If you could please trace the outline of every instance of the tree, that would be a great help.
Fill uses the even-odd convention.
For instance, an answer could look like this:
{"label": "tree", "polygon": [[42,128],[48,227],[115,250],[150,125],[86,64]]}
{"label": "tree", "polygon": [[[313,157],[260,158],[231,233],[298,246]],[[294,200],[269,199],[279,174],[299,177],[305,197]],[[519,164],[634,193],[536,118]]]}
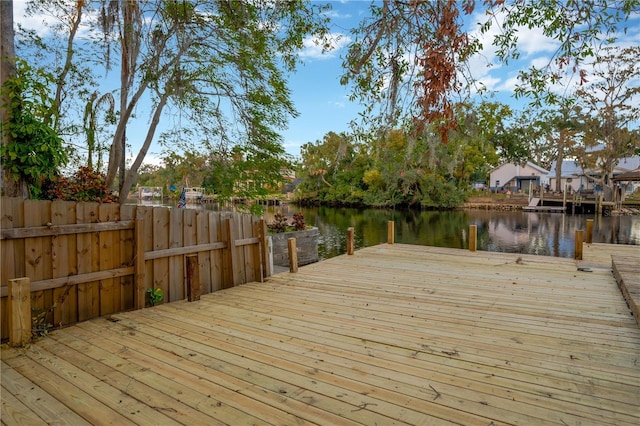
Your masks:
{"label": "tree", "polygon": [[583,117],[585,125],[583,144],[577,155],[584,169],[599,168],[599,177],[593,179],[603,187],[606,199],[610,200],[612,196],[613,180],[613,170],[619,158],[633,156],[640,146],[640,142],[635,135],[632,127],[637,127],[637,121],[640,117],[640,105],[638,101],[640,94],[640,69],[637,61],[640,54],[640,46],[624,48],[609,48],[604,50],[594,62],[594,80],[576,92],[577,101],[584,111]]}
{"label": "tree", "polygon": [[301,161],[299,174],[302,181],[300,188],[305,199],[314,199],[318,201],[335,204],[356,204],[361,203],[363,194],[362,179],[365,167],[364,162],[368,161],[362,151],[363,147],[356,144],[351,136],[344,133],[328,132],[321,141],[304,144],[301,148]]}
{"label": "tree", "polygon": [[[111,144],[106,180],[110,184],[120,175],[120,201],[124,202],[138,170],[158,132],[160,123],[169,110],[181,120],[174,120],[176,129],[194,128],[210,144],[241,145],[251,161],[284,155],[279,132],[286,124],[287,118],[296,114],[286,82],[286,74],[295,70],[297,54],[306,36],[316,36],[321,44],[326,30],[326,18],[321,13],[325,8],[302,0],[283,2],[260,0],[251,2],[194,0],[148,1],[105,1],[100,8],[102,43],[93,47],[103,53],[107,69],[115,65],[120,66],[120,83],[116,103],[119,107]],[[134,111],[144,111],[144,104],[150,104],[146,134],[140,150],[128,169],[124,166],[126,135],[136,119]],[[78,1],[74,9],[59,15],[69,17],[88,13],[89,3]],[[120,51],[120,62],[115,64],[111,58],[111,50]],[[87,91],[85,104],[94,91]],[[70,42],[66,49],[74,49]]]}
{"label": "tree", "polygon": [[460,187],[470,187],[471,180],[485,180],[491,169],[499,165],[500,157],[498,150],[503,150],[503,159],[507,161],[507,155],[513,155],[505,152],[507,148],[501,145],[505,139],[506,129],[506,123],[512,116],[511,110],[508,106],[495,102],[482,102],[478,104],[460,104],[456,110],[458,125],[457,129],[453,131],[448,143],[454,168],[453,173],[457,179]]}
{"label": "tree", "polygon": [[640,0],[623,0],[610,2],[605,0],[575,1],[549,0],[527,0],[519,2],[510,2],[503,0],[490,0],[485,2],[488,7],[487,14],[490,18],[481,28],[485,32],[495,25],[499,25],[500,31],[492,42],[497,48],[497,57],[504,62],[517,59],[521,56],[518,47],[520,31],[524,28],[538,28],[542,30],[543,35],[558,42],[558,48],[546,64],[521,70],[519,74],[520,85],[516,89],[516,96],[529,96],[535,105],[554,105],[562,102],[562,97],[551,86],[561,83],[564,77],[577,74],[579,84],[585,84],[589,79],[589,71],[585,64],[599,56],[600,48],[613,44],[619,35],[627,31],[629,16],[636,15],[640,10]]}
{"label": "tree", "polygon": [[[6,82],[15,77],[15,54],[14,39],[13,16],[13,0],[0,1],[0,89],[4,88]],[[21,197],[25,198],[29,195],[26,182],[13,174],[11,170],[5,167],[3,160],[0,164],[0,188],[4,196]],[[12,139],[11,133],[4,130],[8,123],[11,113],[8,107],[10,93],[2,89],[0,99],[0,134],[2,138],[2,147],[5,148],[11,143]]]}
{"label": "tree", "polygon": [[4,82],[3,93],[7,94],[8,101],[5,105],[7,116],[2,128],[2,133],[10,136],[5,144],[1,145],[0,154],[4,169],[9,172],[8,179],[27,186],[29,194],[32,198],[40,198],[45,181],[55,179],[67,161],[67,157],[62,140],[51,126],[53,119],[51,108],[53,100],[49,98],[48,86],[52,83],[52,76],[32,69],[23,61],[17,61],[16,75]]}
{"label": "tree", "polygon": [[[371,3],[371,16],[364,19],[356,30],[344,63],[345,72],[341,83],[353,85],[352,98],[361,100],[366,107],[363,125],[373,127],[374,133],[400,125],[411,126],[413,133],[418,134],[433,124],[444,141],[456,124],[454,109],[457,99],[465,99],[474,83],[464,63],[482,47],[478,39],[472,39],[465,29],[463,17],[478,9],[480,3],[472,0],[450,0],[418,1],[384,0],[380,3]],[[480,26],[483,34],[497,26],[500,30],[492,42],[496,45],[498,58],[504,62],[519,58],[518,34],[523,27],[542,28],[544,35],[558,41],[559,47],[546,66],[524,70],[520,73],[521,85],[516,94],[530,96],[535,104],[556,104],[560,98],[550,88],[568,74],[577,73],[584,84],[587,77],[583,62],[593,56],[600,45],[614,42],[617,32],[624,29],[629,16],[640,9],[640,0],[567,2],[556,0],[527,0],[515,2],[500,0],[485,0],[482,4],[488,20]]]}
{"label": "tree", "polygon": [[[367,123],[375,128],[392,128],[400,124],[414,124],[419,134],[428,123],[434,123],[446,139],[446,130],[450,129],[454,114],[452,96],[460,91],[459,76],[459,65],[472,50],[467,36],[463,33],[460,7],[469,13],[472,8],[470,0],[459,4],[456,0],[407,2],[395,0],[383,0],[382,4],[371,3],[371,18],[365,18],[354,32],[355,38],[344,61],[345,74],[341,80],[343,84],[353,84],[352,98],[362,100],[366,108],[364,116]],[[373,115],[377,109],[379,114]]]}

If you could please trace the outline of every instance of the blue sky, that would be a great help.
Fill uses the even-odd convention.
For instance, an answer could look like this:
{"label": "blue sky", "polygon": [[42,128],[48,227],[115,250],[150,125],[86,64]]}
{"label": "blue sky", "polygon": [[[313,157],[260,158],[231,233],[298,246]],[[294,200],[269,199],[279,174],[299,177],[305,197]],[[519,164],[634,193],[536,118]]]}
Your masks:
{"label": "blue sky", "polygon": [[[305,143],[320,140],[330,131],[338,132],[349,131],[349,123],[356,118],[361,108],[359,104],[348,100],[349,88],[340,85],[340,78],[343,72],[341,56],[346,53],[346,47],[351,39],[349,30],[358,25],[362,17],[369,14],[370,0],[339,0],[331,2],[332,33],[336,36],[333,50],[323,54],[312,40],[307,40],[306,48],[300,52],[304,62],[290,78],[289,83],[295,105],[300,115],[290,121],[289,127],[283,134],[285,150],[296,157],[300,154],[300,146]],[[540,29],[523,29],[520,33],[520,42],[518,46],[522,53],[521,59],[506,66],[498,62],[495,57],[495,50],[488,41],[484,42],[484,49],[471,60],[470,67],[474,77],[483,83],[488,89],[497,93],[497,100],[510,104],[516,109],[526,108],[527,101],[516,102],[511,96],[516,83],[518,69],[525,68],[532,64],[541,65],[548,63],[558,46],[556,42],[545,37]],[[640,17],[635,15],[627,26],[629,31],[622,36],[620,44],[630,45],[640,45]],[[14,0],[14,20],[30,28],[41,27],[38,18],[27,21],[24,15],[24,1]],[[479,12],[467,18],[472,35],[479,35],[473,23],[486,21],[486,16]],[[157,162],[153,159],[160,154],[161,148],[153,144],[145,162]],[[133,128],[129,135],[130,142],[137,153],[135,139],[142,140],[143,134],[136,135]],[[563,83],[571,85],[569,81]]]}

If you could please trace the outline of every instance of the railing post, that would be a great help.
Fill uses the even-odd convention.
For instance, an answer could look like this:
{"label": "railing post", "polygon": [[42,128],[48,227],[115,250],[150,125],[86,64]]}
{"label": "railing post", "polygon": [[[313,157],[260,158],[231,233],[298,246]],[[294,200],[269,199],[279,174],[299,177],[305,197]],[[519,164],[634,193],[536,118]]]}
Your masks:
{"label": "railing post", "polygon": [[469,249],[471,252],[475,252],[477,247],[477,226],[475,225],[470,225],[469,228]]}
{"label": "railing post", "polygon": [[296,238],[288,238],[288,250],[290,270],[291,273],[295,273],[298,272],[298,260],[297,255]]}
{"label": "railing post", "polygon": [[583,248],[584,230],[576,230],[575,233],[575,244],[574,259],[577,260],[582,260],[583,258]]}
{"label": "railing post", "polygon": [[354,228],[350,226],[347,230],[347,254],[349,255],[353,255],[354,253]]}
{"label": "railing post", "polygon": [[394,226],[394,221],[388,221],[388,244],[394,244],[394,233],[395,235]]}
{"label": "railing post", "polygon": [[198,254],[186,255],[187,294],[187,298],[189,302],[196,301],[200,300],[201,292],[199,276]]}
{"label": "railing post", "polygon": [[27,276],[23,278],[8,279],[8,291],[7,306],[9,313],[9,342],[10,346],[24,346],[30,342],[32,336],[31,331],[32,327],[31,312],[30,280]]}
{"label": "railing post", "polygon": [[134,303],[135,309],[143,309],[145,306],[145,261],[144,238],[144,220],[138,216],[135,221],[135,249],[134,272],[134,284],[135,288],[134,293]]}
{"label": "railing post", "polygon": [[588,244],[592,244],[593,238],[593,232],[594,220],[592,219],[587,219],[586,222],[586,243]]}

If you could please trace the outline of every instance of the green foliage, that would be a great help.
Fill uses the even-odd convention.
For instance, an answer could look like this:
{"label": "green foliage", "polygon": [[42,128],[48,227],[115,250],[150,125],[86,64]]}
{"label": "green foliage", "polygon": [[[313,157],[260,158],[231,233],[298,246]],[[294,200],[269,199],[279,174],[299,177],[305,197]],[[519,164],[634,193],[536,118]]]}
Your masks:
{"label": "green foliage", "polygon": [[466,199],[466,191],[457,187],[453,181],[444,179],[442,176],[430,175],[422,180],[420,187],[421,189],[421,196],[420,205],[433,208],[452,208],[460,206]]}
{"label": "green foliage", "polygon": [[462,204],[471,171],[476,169],[476,163],[471,164],[465,178],[455,179],[458,165],[473,160],[478,164],[491,156],[491,148],[487,148],[481,160],[471,155],[464,158],[458,153],[473,149],[463,143],[464,139],[460,138],[453,140],[446,146],[427,138],[413,138],[396,129],[383,137],[371,141],[367,146],[355,144],[349,136],[330,133],[320,142],[304,145],[302,151],[302,170],[300,176],[302,180],[298,190],[297,200],[304,203],[317,202],[330,205],[366,205],[380,207],[417,206],[450,208]]}
{"label": "green foliage", "polygon": [[9,118],[2,128],[3,135],[8,138],[8,144],[0,146],[0,155],[4,166],[15,180],[24,180],[28,185],[32,198],[40,198],[42,194],[42,185],[45,180],[54,178],[58,175],[59,171],[67,162],[67,155],[63,147],[63,141],[50,125],[52,118],[50,107],[53,102],[49,95],[48,86],[52,81],[52,77],[43,71],[31,68],[23,61],[17,61],[16,76],[7,80],[2,89],[3,93],[9,101],[5,106],[8,111]]}
{"label": "green foliage", "polygon": [[164,293],[162,289],[160,288],[152,289],[154,288],[150,288],[146,290],[146,292],[150,306],[155,306],[156,304],[161,303],[164,299]]}
{"label": "green foliage", "polygon": [[[165,137],[170,151],[178,152],[175,140],[188,141],[205,149],[206,155],[227,157],[235,145],[242,148],[246,167],[236,171],[249,181],[256,165],[264,165],[261,181],[253,192],[260,195],[264,185],[271,184],[285,154],[280,133],[287,125],[288,120],[297,115],[288,86],[289,76],[300,62],[300,52],[308,39],[318,40],[323,48],[329,48],[328,5],[304,0],[276,1],[117,1],[97,2],[31,1],[28,14],[45,13],[52,18],[44,23],[48,28],[46,40],[34,36],[25,43],[19,53],[34,60],[43,59],[56,74],[58,113],[65,121],[64,129],[78,138],[86,136],[90,160],[84,164],[99,164],[102,147],[111,146],[106,176],[110,187],[118,176],[122,187],[121,201],[125,200],[152,143]],[[127,129],[138,122],[148,127],[141,139],[142,145],[130,165],[124,162]],[[122,85],[112,92],[114,97],[96,95],[91,76],[106,75],[113,83],[112,71]],[[81,21],[92,35],[79,40],[77,34]],[[227,182],[214,182],[222,186],[221,193],[229,193]],[[199,185],[204,177],[191,179],[191,186]],[[122,52],[117,61],[112,60],[116,51]],[[91,64],[92,71],[84,73],[86,64]],[[167,130],[167,135],[159,135],[161,127]],[[76,114],[64,113],[76,107]],[[108,135],[112,139],[106,143],[102,141]],[[39,57],[45,46],[47,54]]]}

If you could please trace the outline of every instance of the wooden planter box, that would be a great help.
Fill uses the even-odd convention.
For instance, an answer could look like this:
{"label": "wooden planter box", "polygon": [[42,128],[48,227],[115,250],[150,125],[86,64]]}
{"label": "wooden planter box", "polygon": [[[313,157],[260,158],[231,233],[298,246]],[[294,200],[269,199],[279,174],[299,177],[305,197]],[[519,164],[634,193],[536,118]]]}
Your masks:
{"label": "wooden planter box", "polygon": [[273,257],[273,264],[278,266],[289,267],[288,244],[288,239],[295,238],[298,252],[298,265],[301,266],[319,261],[318,250],[318,244],[319,232],[318,228],[313,228],[308,230],[287,232],[274,234],[270,234]]}

